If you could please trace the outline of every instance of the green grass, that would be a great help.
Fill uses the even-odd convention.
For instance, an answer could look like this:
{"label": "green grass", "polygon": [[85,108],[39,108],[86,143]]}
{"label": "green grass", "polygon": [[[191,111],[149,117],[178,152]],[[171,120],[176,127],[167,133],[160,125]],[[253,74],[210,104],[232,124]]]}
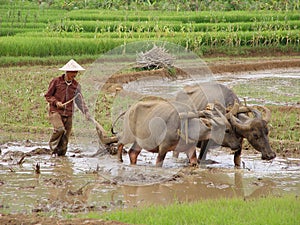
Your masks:
{"label": "green grass", "polygon": [[277,140],[293,141],[300,142],[300,109],[298,108],[287,107],[279,106],[268,106],[272,113],[271,125],[270,130],[270,138]]}
{"label": "green grass", "polygon": [[234,199],[205,200],[194,203],[178,203],[167,206],[153,206],[137,209],[123,210],[102,214],[91,213],[83,217],[92,218],[99,218],[107,220],[115,220],[130,224],[165,225],[194,225],[206,224],[241,225],[245,224],[250,225],[261,225],[268,224],[277,225],[296,225],[300,220],[300,199],[296,196],[287,196],[283,197],[269,197],[252,200]]}
{"label": "green grass", "polygon": [[40,58],[42,57],[24,56],[15,57],[13,56],[1,57],[0,60],[0,65],[3,65],[4,67],[25,66],[25,70],[29,66],[35,66],[42,65],[48,67],[46,66],[53,65],[57,65],[61,64],[70,60],[70,58],[75,58],[82,63],[86,63],[93,62],[100,57],[97,55],[64,55],[62,56],[56,56],[48,57]]}
{"label": "green grass", "polygon": [[13,68],[0,68],[0,78],[1,100],[0,108],[1,112],[0,119],[2,123],[25,125],[34,126],[46,126],[47,105],[43,96],[43,95],[47,89],[48,85],[51,75],[47,69],[39,70],[37,68],[27,67],[19,69],[17,66]]}
{"label": "green grass", "polygon": [[[257,22],[237,22],[231,23],[227,22],[211,23],[197,23],[194,21],[187,22],[181,21],[171,21],[161,20],[165,18],[161,18],[157,21],[121,21],[116,19],[112,21],[105,20],[101,21],[97,20],[70,20],[65,22],[63,29],[69,32],[120,32],[118,31],[126,32],[154,32],[167,30],[171,30],[175,32],[208,32],[217,31],[222,32],[245,31],[270,31],[293,30],[298,30],[300,23],[300,21],[296,20],[283,21]],[[54,31],[61,28],[61,22],[57,23],[49,24],[46,28]],[[26,29],[38,27],[35,23],[31,24],[26,24]],[[16,24],[14,28],[21,28],[25,26],[22,24]],[[1,26],[11,28],[10,23]],[[40,26],[45,28],[45,23]]]}
{"label": "green grass", "polygon": [[239,95],[237,96],[242,96],[246,98],[248,103],[253,104],[261,103],[268,104],[277,104],[281,105],[292,104],[297,104],[300,98],[300,94],[299,89],[300,82],[298,78],[293,78],[287,79],[285,78],[267,77],[259,79],[252,75],[252,79],[247,79],[247,83],[242,83],[233,87],[233,90]]}

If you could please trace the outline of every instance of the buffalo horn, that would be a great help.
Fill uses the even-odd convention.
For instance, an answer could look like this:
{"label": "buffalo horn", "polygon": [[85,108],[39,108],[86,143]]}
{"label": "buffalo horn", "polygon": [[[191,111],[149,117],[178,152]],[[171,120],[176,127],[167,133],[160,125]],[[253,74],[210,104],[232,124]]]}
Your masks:
{"label": "buffalo horn", "polygon": [[250,107],[244,106],[240,106],[238,112],[239,113],[246,113],[251,112],[251,111]]}
{"label": "buffalo horn", "polygon": [[227,115],[225,115],[228,120],[230,118],[230,114],[237,115],[237,114],[239,111],[240,106],[238,102],[236,100],[234,104],[231,108],[229,106],[228,108],[227,106],[226,111],[230,111],[227,113],[225,114]]}
{"label": "buffalo horn", "polygon": [[251,129],[250,124],[244,124],[235,117],[234,115],[230,114],[230,120],[232,125],[237,128],[243,131],[249,130]]}
{"label": "buffalo horn", "polygon": [[230,109],[230,113],[234,114],[232,115],[237,115],[237,114],[239,110],[240,105],[239,104],[237,101],[235,101],[233,106],[231,110]]}

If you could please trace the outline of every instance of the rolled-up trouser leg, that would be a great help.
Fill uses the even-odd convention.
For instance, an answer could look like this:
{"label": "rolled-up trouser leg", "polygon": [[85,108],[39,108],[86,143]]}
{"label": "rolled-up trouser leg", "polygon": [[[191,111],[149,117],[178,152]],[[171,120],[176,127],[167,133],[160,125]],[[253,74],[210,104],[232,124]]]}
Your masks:
{"label": "rolled-up trouser leg", "polygon": [[68,145],[69,139],[71,133],[72,125],[72,118],[71,116],[69,117],[62,117],[62,120],[64,124],[65,130],[65,132],[62,137],[59,144],[60,147],[59,148],[58,156],[64,156],[66,154]]}
{"label": "rolled-up trouser leg", "polygon": [[49,115],[49,119],[51,123],[53,126],[53,132],[50,138],[49,145],[52,152],[52,153],[57,154],[58,154],[59,151],[61,151],[61,147],[60,145],[62,138],[66,132],[62,119],[59,113],[55,112],[51,112]]}
{"label": "rolled-up trouser leg", "polygon": [[65,130],[62,126],[61,128],[55,129],[54,130],[51,136],[49,143],[50,148],[52,152],[53,153],[57,154],[60,150],[60,143],[64,135],[65,131]]}

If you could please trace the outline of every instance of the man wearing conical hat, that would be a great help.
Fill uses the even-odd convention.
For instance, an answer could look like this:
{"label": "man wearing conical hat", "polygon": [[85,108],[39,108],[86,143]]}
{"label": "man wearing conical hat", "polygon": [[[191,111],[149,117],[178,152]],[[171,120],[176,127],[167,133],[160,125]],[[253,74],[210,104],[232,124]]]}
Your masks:
{"label": "man wearing conical hat", "polygon": [[60,156],[64,156],[67,151],[67,147],[72,127],[72,117],[74,110],[74,102],[83,114],[85,114],[87,120],[91,119],[88,109],[83,99],[81,92],[81,85],[74,79],[79,71],[84,71],[85,69],[80,66],[75,60],[71,59],[70,61],[58,70],[65,71],[62,75],[53,79],[50,83],[45,97],[49,104],[49,118],[50,122],[53,126],[53,132],[50,138],[49,145],[51,150],[53,154]]}

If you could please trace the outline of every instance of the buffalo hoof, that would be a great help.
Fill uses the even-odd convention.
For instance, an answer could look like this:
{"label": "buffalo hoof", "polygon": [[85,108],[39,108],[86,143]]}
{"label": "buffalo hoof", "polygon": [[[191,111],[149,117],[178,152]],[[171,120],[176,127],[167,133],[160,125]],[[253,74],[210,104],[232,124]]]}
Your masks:
{"label": "buffalo hoof", "polygon": [[198,163],[189,163],[189,166],[192,167],[197,167],[198,165]]}
{"label": "buffalo hoof", "polygon": [[219,164],[220,163],[214,160],[208,159],[204,159],[206,160],[198,160],[198,163],[202,165]]}

